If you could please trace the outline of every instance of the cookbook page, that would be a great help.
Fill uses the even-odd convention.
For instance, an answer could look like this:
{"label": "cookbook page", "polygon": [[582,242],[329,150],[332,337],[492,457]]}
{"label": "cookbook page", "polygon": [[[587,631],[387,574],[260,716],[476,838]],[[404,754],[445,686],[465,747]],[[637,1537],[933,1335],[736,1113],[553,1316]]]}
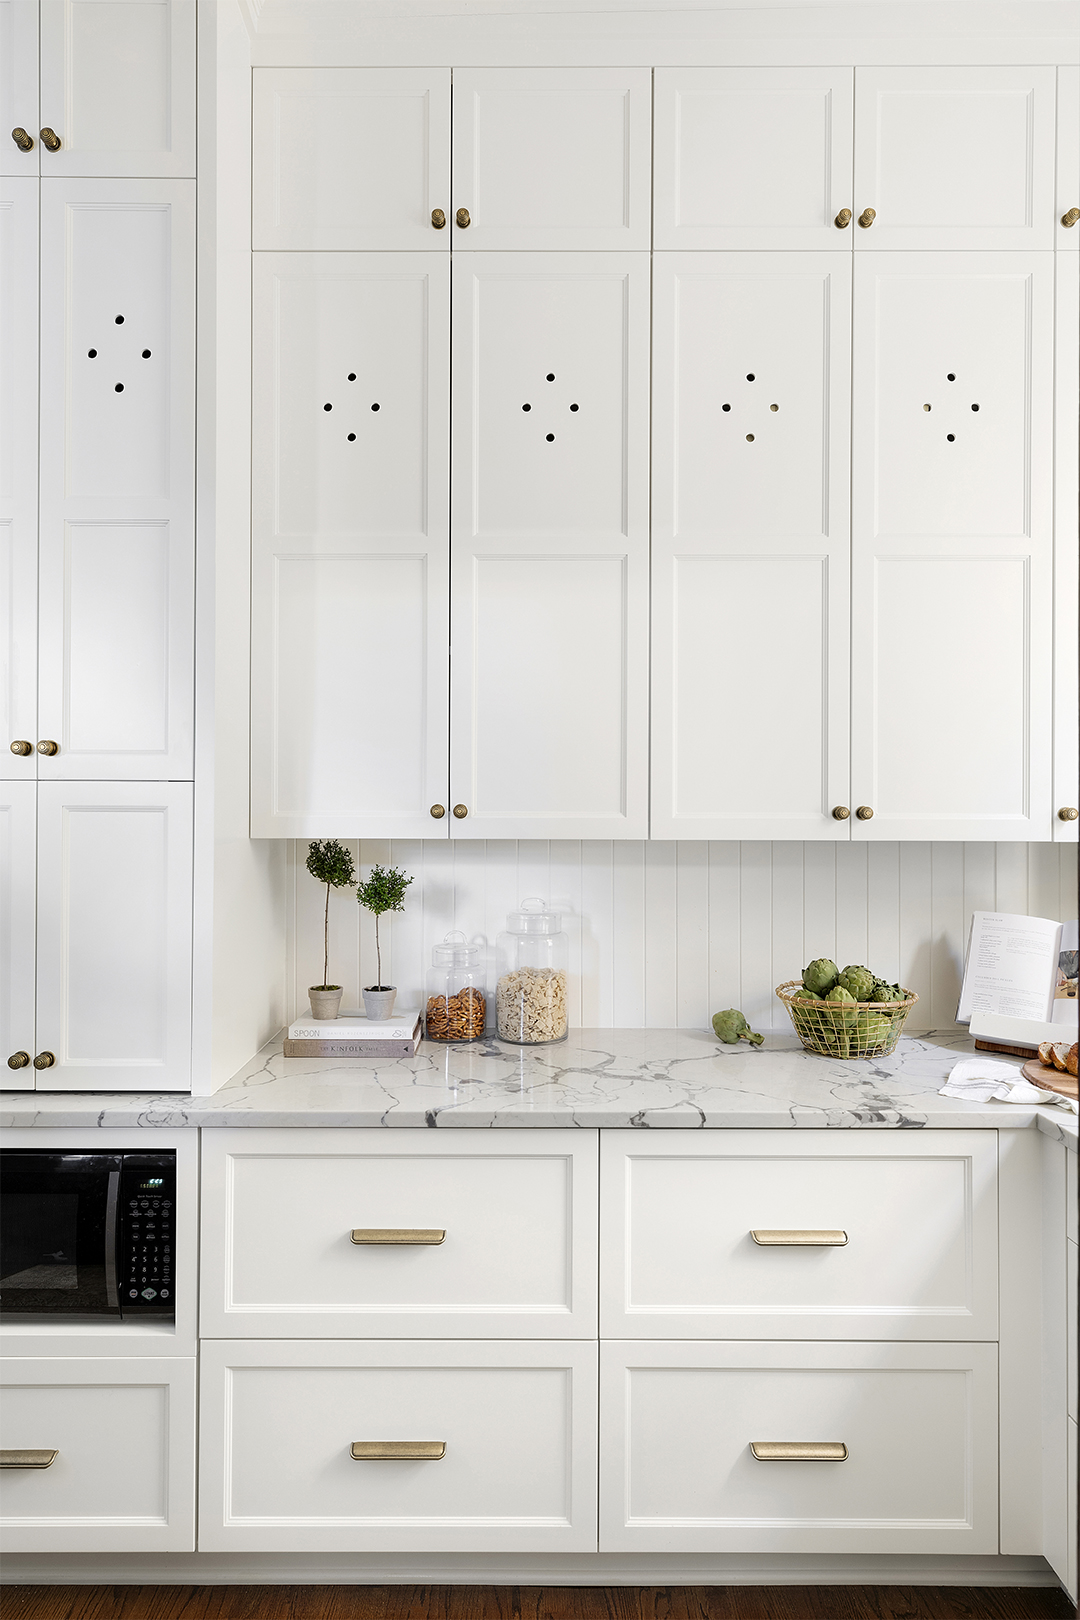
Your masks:
{"label": "cookbook page", "polygon": [[968,952],[956,1022],[970,1023],[973,1012],[991,1012],[1007,1016],[1048,1021],[1051,1016],[1057,977],[1061,924],[1048,919],[1006,914],[976,912],[973,916]]}

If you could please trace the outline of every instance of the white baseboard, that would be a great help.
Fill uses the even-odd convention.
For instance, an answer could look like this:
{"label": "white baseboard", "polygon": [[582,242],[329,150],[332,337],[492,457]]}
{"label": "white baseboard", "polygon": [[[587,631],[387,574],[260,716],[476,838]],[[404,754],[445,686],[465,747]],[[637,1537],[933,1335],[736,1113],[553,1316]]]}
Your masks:
{"label": "white baseboard", "polygon": [[384,1585],[399,1584],[555,1586],[840,1585],[997,1586],[1058,1587],[1059,1580],[1043,1557],[847,1555],[636,1555],[632,1554],[524,1555],[502,1554],[239,1554],[198,1552],[185,1554],[7,1554],[2,1579],[5,1584],[237,1584]]}

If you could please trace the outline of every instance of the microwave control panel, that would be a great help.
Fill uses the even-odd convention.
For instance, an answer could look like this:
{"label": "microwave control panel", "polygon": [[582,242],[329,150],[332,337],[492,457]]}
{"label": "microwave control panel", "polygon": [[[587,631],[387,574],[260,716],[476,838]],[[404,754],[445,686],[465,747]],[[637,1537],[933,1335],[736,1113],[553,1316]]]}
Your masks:
{"label": "microwave control panel", "polygon": [[174,1315],[175,1154],[130,1154],[124,1153],[120,1195],[120,1242],[118,1246],[118,1284],[121,1310],[124,1318],[138,1314]]}

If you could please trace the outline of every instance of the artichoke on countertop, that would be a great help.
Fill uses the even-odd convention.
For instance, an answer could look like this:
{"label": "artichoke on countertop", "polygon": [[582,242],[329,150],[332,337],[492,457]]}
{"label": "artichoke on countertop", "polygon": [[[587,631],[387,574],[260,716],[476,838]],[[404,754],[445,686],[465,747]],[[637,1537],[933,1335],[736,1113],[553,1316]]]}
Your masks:
{"label": "artichoke on countertop", "polygon": [[764,1039],[763,1035],[753,1032],[741,1012],[735,1009],[729,1009],[718,1013],[712,1017],[713,1030],[718,1039],[728,1044],[736,1044],[742,1037],[754,1045],[761,1045]]}
{"label": "artichoke on countertop", "polygon": [[817,995],[823,997],[838,983],[839,973],[836,963],[825,957],[810,962],[802,973],[803,986]]}

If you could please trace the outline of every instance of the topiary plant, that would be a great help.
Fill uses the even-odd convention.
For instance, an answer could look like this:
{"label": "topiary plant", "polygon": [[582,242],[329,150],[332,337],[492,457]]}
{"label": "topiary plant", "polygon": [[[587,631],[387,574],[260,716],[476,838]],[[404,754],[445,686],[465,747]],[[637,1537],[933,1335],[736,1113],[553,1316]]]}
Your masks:
{"label": "topiary plant", "polygon": [[306,861],[307,870],[318,882],[326,885],[326,898],[324,920],[324,966],[323,985],[311,987],[316,990],[338,990],[340,986],[328,984],[328,929],[330,889],[350,886],[356,881],[352,855],[339,841],[331,839],[322,842],[314,841],[310,844]]}
{"label": "topiary plant", "polygon": [[387,912],[404,910],[405,889],[415,880],[411,877],[407,877],[403,870],[394,868],[387,870],[377,865],[372,868],[369,880],[358,885],[357,896],[359,904],[369,910],[375,917],[377,964],[377,984],[371,988],[378,991],[391,988],[382,985],[379,921],[381,915]]}

